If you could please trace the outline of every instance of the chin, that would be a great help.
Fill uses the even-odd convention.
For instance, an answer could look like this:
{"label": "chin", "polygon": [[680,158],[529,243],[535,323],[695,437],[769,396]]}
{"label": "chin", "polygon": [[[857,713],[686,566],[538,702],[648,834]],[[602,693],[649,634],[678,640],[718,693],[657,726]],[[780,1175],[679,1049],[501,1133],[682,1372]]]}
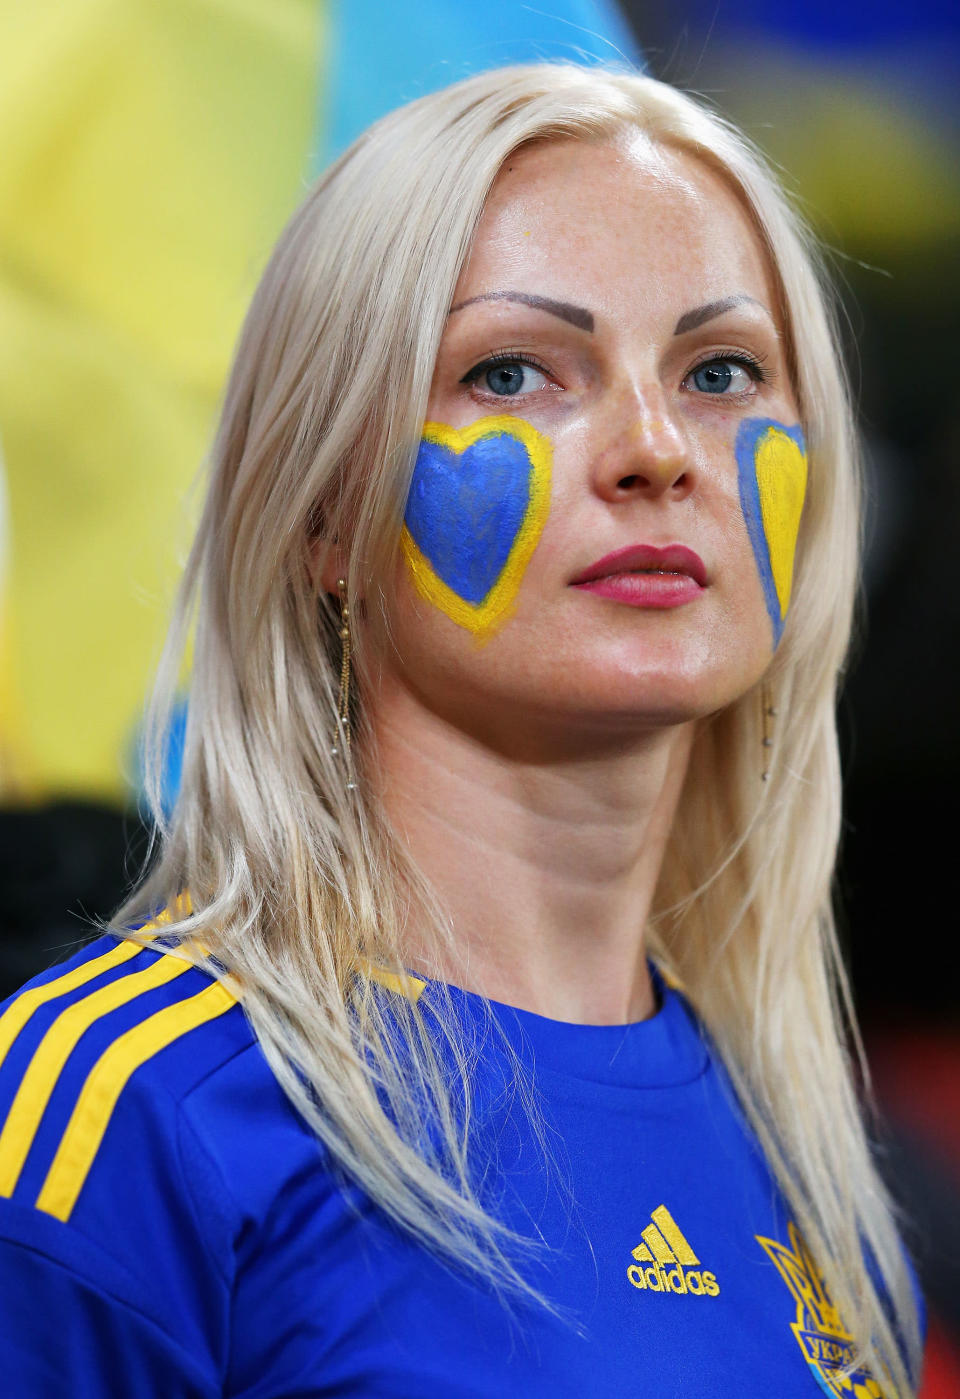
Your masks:
{"label": "chin", "polygon": [[620,711],[662,716],[663,722],[680,722],[703,717],[728,707],[757,685],[771,662],[771,649],[759,636],[741,637],[705,636],[701,633],[669,646],[644,644],[618,649],[614,656],[595,657],[598,682],[590,687],[604,702]]}
{"label": "chin", "polygon": [[582,730],[586,727],[617,732],[638,731],[685,724],[706,717],[737,699],[742,691],[728,685],[718,684],[715,679],[658,672],[605,674],[598,669],[571,686],[568,673],[565,683],[558,677],[547,686],[528,689],[525,696],[530,709],[542,720],[569,724]]}

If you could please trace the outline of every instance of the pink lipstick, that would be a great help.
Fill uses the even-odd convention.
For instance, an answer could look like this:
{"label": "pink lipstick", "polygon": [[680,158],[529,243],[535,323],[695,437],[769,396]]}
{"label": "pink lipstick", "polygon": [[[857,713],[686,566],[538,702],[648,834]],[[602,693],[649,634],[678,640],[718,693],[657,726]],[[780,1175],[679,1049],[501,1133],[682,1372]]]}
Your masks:
{"label": "pink lipstick", "polygon": [[584,570],[572,580],[572,586],[633,606],[660,609],[680,606],[697,598],[707,586],[706,568],[699,556],[687,547],[678,543],[661,548],[649,545],[636,545],[608,554]]}

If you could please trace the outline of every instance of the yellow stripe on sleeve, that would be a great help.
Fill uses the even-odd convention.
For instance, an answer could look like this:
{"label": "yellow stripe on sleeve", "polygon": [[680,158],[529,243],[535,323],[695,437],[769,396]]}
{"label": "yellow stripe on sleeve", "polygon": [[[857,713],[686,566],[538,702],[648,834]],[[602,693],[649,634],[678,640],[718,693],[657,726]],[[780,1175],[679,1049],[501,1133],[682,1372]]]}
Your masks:
{"label": "yellow stripe on sleeve", "polygon": [[[66,1062],[83,1034],[98,1019],[139,996],[164,984],[191,969],[191,964],[173,957],[161,956],[154,964],[142,971],[123,976],[67,1007],[52,1024],[41,1041],[21,1081],[0,1137],[0,1197],[12,1195],[46,1107]],[[144,950],[133,944],[135,953]]]}
{"label": "yellow stripe on sleeve", "polygon": [[51,1000],[64,995],[135,956],[143,950],[141,946],[121,941],[110,951],[45,984],[23,992],[10,1006],[0,1019],[0,1064],[2,1064],[12,1044],[28,1020],[39,1007]]}
{"label": "yellow stripe on sleeve", "polygon": [[87,1177],[122,1090],[135,1070],[161,1050],[183,1035],[229,1010],[237,1002],[218,981],[196,995],[160,1010],[122,1035],[104,1051],[87,1078],[36,1203],[37,1208],[63,1221],[68,1219]]}

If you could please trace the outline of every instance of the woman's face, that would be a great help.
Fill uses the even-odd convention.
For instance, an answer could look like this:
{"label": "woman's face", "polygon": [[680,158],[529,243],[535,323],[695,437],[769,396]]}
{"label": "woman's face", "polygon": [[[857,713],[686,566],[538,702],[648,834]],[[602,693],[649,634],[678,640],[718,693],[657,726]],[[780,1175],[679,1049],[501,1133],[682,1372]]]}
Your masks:
{"label": "woman's face", "polygon": [[436,363],[426,426],[407,508],[403,550],[390,617],[394,648],[384,656],[384,681],[395,680],[435,712],[489,739],[554,727],[622,733],[704,716],[730,703],[758,681],[771,659],[788,605],[792,556],[805,485],[805,457],[774,286],[759,239],[736,198],[711,170],[637,136],[603,146],[571,141],[532,146],[510,159],[494,186],[456,291]]}

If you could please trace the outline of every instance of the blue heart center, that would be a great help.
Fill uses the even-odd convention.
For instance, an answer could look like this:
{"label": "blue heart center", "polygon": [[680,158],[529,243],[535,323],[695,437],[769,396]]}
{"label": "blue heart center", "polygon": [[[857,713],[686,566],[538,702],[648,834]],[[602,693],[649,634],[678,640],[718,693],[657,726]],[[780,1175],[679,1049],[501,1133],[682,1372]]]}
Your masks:
{"label": "blue heart center", "polygon": [[419,450],[405,512],[405,522],[415,543],[441,581],[460,597],[474,605],[480,605],[498,581],[526,517],[530,501],[531,458],[523,442],[508,433],[496,432],[484,437],[461,451],[423,439]]}

